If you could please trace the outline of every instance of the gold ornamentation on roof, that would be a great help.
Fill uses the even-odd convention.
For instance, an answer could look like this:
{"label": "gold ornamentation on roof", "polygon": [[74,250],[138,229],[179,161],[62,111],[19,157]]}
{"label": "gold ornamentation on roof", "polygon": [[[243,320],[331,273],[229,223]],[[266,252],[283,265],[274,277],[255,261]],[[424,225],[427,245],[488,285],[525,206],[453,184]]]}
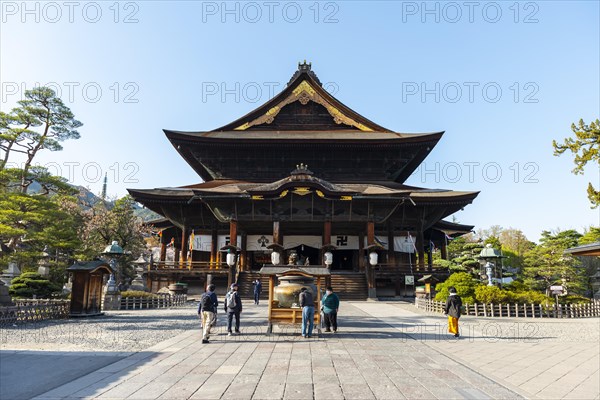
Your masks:
{"label": "gold ornamentation on roof", "polygon": [[279,196],[281,198],[285,197],[288,193],[288,190],[285,190],[281,192]]}
{"label": "gold ornamentation on roof", "polygon": [[319,197],[324,198],[325,196],[323,192],[319,190],[316,190],[316,193]]}
{"label": "gold ornamentation on roof", "polygon": [[252,195],[251,198],[253,200],[264,200],[264,196],[262,195]]}
{"label": "gold ornamentation on roof", "polygon": [[341,195],[340,200],[344,201],[348,201],[352,200],[352,196],[342,196]]}
{"label": "gold ornamentation on roof", "polygon": [[324,98],[305,80],[304,80],[293,90],[291,94],[278,104],[270,109],[263,115],[251,121],[245,123],[233,129],[236,130],[245,130],[253,126],[272,123],[283,107],[293,102],[298,101],[303,105],[307,105],[309,101],[313,101],[325,107],[334,120],[335,124],[343,124],[354,127],[362,131],[369,132],[374,131],[370,127],[358,122],[347,116],[331,104]]}
{"label": "gold ornamentation on roof", "polygon": [[295,194],[302,196],[306,195],[312,192],[309,187],[295,187],[293,191]]}

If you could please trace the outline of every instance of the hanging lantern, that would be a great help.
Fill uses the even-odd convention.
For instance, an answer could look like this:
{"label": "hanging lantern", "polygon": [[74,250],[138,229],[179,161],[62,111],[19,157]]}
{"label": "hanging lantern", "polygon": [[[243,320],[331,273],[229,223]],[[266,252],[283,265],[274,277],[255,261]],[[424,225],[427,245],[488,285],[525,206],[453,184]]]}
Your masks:
{"label": "hanging lantern", "polygon": [[378,264],[378,254],[374,251],[369,254],[369,261],[370,265],[374,266]]}
{"label": "hanging lantern", "polygon": [[271,263],[274,265],[279,265],[280,263],[280,256],[279,252],[275,251],[274,250],[271,254]]}
{"label": "hanging lantern", "polygon": [[330,267],[333,262],[333,254],[329,251],[327,251],[324,255],[324,262],[328,268],[329,267]]}
{"label": "hanging lantern", "polygon": [[236,261],[236,255],[230,251],[227,254],[226,261],[228,266],[232,267],[235,265]]}

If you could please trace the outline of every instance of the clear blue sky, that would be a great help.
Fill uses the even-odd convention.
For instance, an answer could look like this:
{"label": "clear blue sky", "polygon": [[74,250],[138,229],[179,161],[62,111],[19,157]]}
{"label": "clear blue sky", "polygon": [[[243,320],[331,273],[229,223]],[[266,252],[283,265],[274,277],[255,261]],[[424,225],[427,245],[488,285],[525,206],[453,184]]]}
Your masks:
{"label": "clear blue sky", "polygon": [[590,210],[585,190],[589,180],[600,186],[600,168],[589,164],[583,176],[571,175],[572,156],[553,157],[551,141],[571,135],[570,124],[582,118],[587,121],[600,117],[600,16],[599,1],[475,2],[290,2],[110,1],[82,2],[69,6],[61,2],[1,2],[0,51],[1,110],[12,109],[25,87],[55,82],[67,104],[83,124],[80,140],[65,142],[63,152],[39,154],[38,161],[72,181],[100,193],[103,172],[109,173],[108,194],[122,197],[128,188],[148,188],[190,184],[200,181],[165,138],[162,129],[211,130],[235,119],[267,100],[273,88],[277,93],[293,74],[299,60],[311,61],[320,79],[345,104],[387,128],[402,132],[447,131],[442,140],[407,183],[427,187],[482,191],[474,203],[455,215],[460,222],[475,224],[477,229],[497,225],[522,229],[530,240],[538,241],[541,230],[582,228],[600,224],[600,210]]}

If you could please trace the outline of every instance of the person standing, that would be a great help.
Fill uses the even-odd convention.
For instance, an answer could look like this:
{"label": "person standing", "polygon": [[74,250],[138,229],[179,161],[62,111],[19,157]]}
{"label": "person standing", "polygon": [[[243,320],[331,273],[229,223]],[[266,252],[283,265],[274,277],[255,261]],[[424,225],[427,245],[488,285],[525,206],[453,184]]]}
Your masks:
{"label": "person standing", "polygon": [[302,287],[299,296],[299,302],[302,309],[302,337],[311,337],[314,325],[314,302],[312,293],[308,291],[306,287]]}
{"label": "person standing", "polygon": [[227,327],[228,332],[228,336],[232,336],[232,325],[233,319],[235,316],[235,333],[238,334],[240,333],[240,314],[242,311],[242,304],[241,299],[238,292],[238,283],[233,283],[230,288],[230,291],[226,294],[225,304],[224,308],[227,313],[228,322]]}
{"label": "person standing", "polygon": [[258,305],[259,304],[260,296],[262,289],[262,284],[259,279],[256,279],[255,283],[254,281],[254,300],[256,305]]}
{"label": "person standing", "polygon": [[449,291],[449,295],[445,307],[445,313],[448,317],[448,327],[449,333],[454,334],[455,337],[459,337],[458,321],[461,315],[462,301],[455,288],[450,286]]}
{"label": "person standing", "polygon": [[338,327],[337,322],[337,315],[339,308],[339,299],[336,293],[334,293],[331,286],[327,286],[325,295],[321,301],[324,319],[325,327],[325,332],[331,332],[331,327],[334,333],[336,332]]}
{"label": "person standing", "polygon": [[202,338],[202,343],[209,343],[211,329],[214,324],[216,320],[216,316],[218,304],[218,300],[215,292],[215,285],[211,284],[207,286],[207,290],[202,296],[199,304],[198,313],[201,317],[203,333]]}

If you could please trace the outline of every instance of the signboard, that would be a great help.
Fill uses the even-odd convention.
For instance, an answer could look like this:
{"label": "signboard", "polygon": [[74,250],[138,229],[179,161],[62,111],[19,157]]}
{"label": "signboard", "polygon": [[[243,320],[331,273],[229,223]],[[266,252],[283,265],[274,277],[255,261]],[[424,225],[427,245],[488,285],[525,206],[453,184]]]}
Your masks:
{"label": "signboard", "polygon": [[405,285],[414,285],[414,276],[410,275],[406,275],[405,278]]}
{"label": "signboard", "polygon": [[561,285],[552,285],[554,286],[550,286],[550,290],[553,291],[558,291],[562,292],[563,290],[563,286]]}

